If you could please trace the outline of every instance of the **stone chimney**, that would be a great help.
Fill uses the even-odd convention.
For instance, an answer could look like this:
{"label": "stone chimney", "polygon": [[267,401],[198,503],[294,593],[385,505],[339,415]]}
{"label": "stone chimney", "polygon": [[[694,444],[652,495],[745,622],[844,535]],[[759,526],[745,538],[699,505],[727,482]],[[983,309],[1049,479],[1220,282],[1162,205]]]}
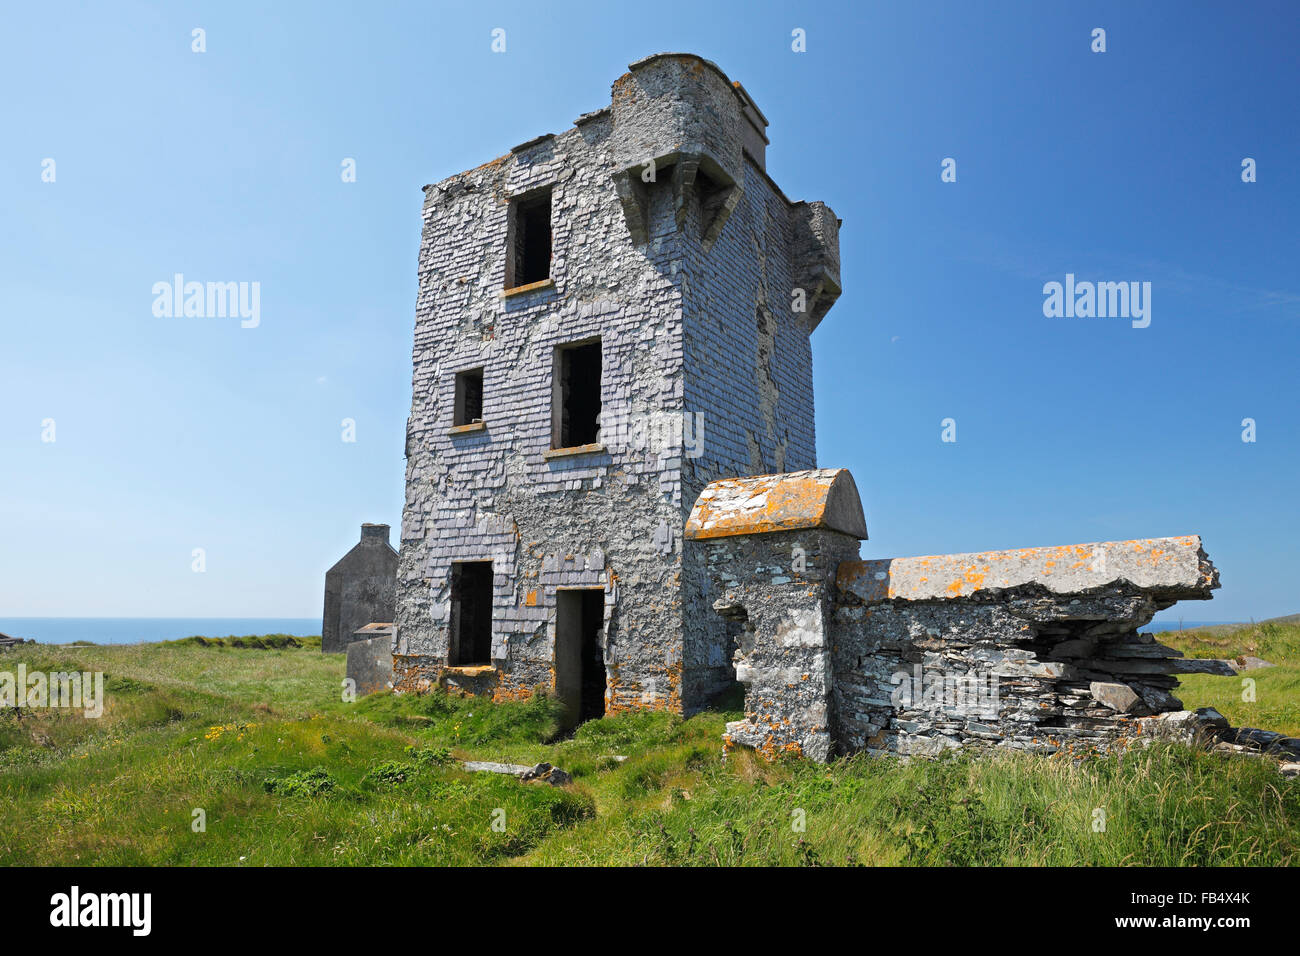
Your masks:
{"label": "stone chimney", "polygon": [[390,526],[386,524],[363,523],[361,527],[361,544],[367,546],[388,545],[390,537]]}
{"label": "stone chimney", "polygon": [[768,121],[750,95],[739,82],[735,81],[732,85],[741,100],[743,116],[747,122],[743,135],[743,147],[752,157],[758,166],[765,171],[765,150],[770,141],[766,134]]}

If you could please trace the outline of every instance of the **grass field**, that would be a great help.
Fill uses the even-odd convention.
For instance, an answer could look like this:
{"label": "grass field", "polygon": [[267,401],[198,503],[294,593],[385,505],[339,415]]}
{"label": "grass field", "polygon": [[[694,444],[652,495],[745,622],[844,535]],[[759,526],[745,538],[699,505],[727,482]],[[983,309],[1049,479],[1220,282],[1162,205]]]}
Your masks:
{"label": "grass field", "polygon": [[[709,712],[685,721],[668,714],[640,714],[590,722],[566,739],[556,739],[556,711],[547,699],[500,705],[433,694],[422,697],[376,695],[348,705],[341,700],[344,659],[320,654],[319,643],[261,639],[240,646],[193,641],[134,646],[22,647],[0,653],[0,669],[104,671],[107,701],[101,719],[52,710],[0,715],[0,864],[302,865],[413,864],[818,865],[1239,865],[1300,863],[1300,780],[1284,780],[1272,763],[1163,746],[1078,764],[1029,756],[924,761],[854,758],[823,766],[794,760],[769,765],[742,751],[722,760],[720,735],[730,712]],[[1236,722],[1295,732],[1297,666],[1288,664],[1258,674],[1258,704],[1241,703],[1239,678],[1190,678],[1183,695],[1188,707],[1213,704]],[[1300,661],[1300,626],[1235,637],[1180,636],[1188,654],[1222,657],[1237,649],[1283,663]],[[574,774],[575,783],[561,789],[459,770],[455,758],[554,763]],[[199,809],[206,827],[195,833]]]}
{"label": "grass field", "polygon": [[[1300,617],[1292,616],[1238,627],[1209,627],[1180,632],[1167,632],[1157,635],[1158,640],[1183,652],[1186,657],[1227,659],[1242,656],[1259,657],[1278,666],[1247,671],[1235,677],[1219,677],[1207,675],[1183,675],[1178,695],[1189,709],[1210,705],[1220,711],[1235,726],[1249,726],[1300,736]],[[1253,701],[1243,699],[1243,678],[1253,681]]]}

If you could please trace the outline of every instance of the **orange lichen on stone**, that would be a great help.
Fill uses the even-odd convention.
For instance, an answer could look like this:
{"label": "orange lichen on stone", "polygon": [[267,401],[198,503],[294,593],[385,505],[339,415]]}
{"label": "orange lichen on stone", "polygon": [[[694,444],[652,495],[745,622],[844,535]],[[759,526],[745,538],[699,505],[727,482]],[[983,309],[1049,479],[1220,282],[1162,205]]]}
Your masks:
{"label": "orange lichen on stone", "polygon": [[483,664],[481,665],[471,665],[449,666],[443,668],[443,674],[471,678],[476,678],[486,676],[496,672],[496,668],[490,664]]}
{"label": "orange lichen on stone", "polygon": [[507,153],[490,160],[468,171],[470,173],[476,172],[501,165],[510,158],[512,154]]}
{"label": "orange lichen on stone", "polygon": [[685,535],[688,539],[699,540],[732,536],[819,528],[840,531],[863,539],[867,535],[856,488],[847,469],[821,469],[723,480],[710,483],[699,496],[686,525]]}
{"label": "orange lichen on stone", "polygon": [[1196,593],[1217,586],[1217,572],[1204,556],[1198,536],[1183,536],[1170,538],[1096,543],[1065,546],[879,560],[842,562],[837,569],[836,586],[868,602],[897,599],[922,600],[965,597],[982,590],[1011,588],[1037,581],[1057,593],[1084,590],[1123,580],[1141,587],[1160,587],[1188,597],[1209,596]]}
{"label": "orange lichen on stone", "polygon": [[611,104],[616,107],[633,99],[636,95],[632,72],[628,72],[617,78],[611,86]]}
{"label": "orange lichen on stone", "polygon": [[797,742],[792,741],[778,742],[774,734],[768,734],[762,745],[756,748],[756,752],[769,761],[774,761],[782,756],[802,756],[802,746]]}
{"label": "orange lichen on stone", "polygon": [[422,660],[421,655],[411,655],[393,654],[393,690],[397,693],[426,693],[435,686],[436,673],[430,670]]}
{"label": "orange lichen on stone", "polygon": [[626,687],[619,677],[617,665],[607,664],[606,715],[612,715],[637,712],[661,712],[682,713],[680,690],[682,666],[679,661],[667,666],[647,669],[651,675],[662,675],[667,685],[667,692],[651,694],[637,687]]}
{"label": "orange lichen on stone", "polygon": [[492,696],[493,701],[497,703],[506,702],[521,702],[532,698],[535,693],[534,689],[523,686],[514,686],[502,684],[497,686],[494,690]]}

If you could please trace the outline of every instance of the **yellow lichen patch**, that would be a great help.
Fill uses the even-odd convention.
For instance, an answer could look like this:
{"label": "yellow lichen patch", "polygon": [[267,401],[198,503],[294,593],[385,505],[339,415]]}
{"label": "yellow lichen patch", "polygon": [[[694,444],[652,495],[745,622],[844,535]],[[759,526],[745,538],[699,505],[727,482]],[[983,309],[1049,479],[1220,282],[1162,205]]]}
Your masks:
{"label": "yellow lichen patch", "polygon": [[508,702],[524,702],[534,696],[534,689],[519,685],[515,686],[502,684],[493,689],[492,700],[497,703]]}
{"label": "yellow lichen patch", "polygon": [[450,666],[444,667],[442,673],[469,678],[476,678],[495,673],[496,669],[492,664],[483,664],[481,665],[472,665]]}
{"label": "yellow lichen patch", "polygon": [[[869,603],[889,599],[916,600],[965,597],[982,590],[1015,587],[1035,581],[1047,584],[1055,577],[1066,576],[1071,580],[1060,588],[1097,586],[1140,569],[1156,569],[1164,586],[1197,588],[1214,587],[1215,572],[1200,552],[1200,539],[1194,535],[1174,538],[1133,540],[967,554],[933,555],[883,560],[842,562],[836,572],[836,586]],[[1148,572],[1131,579],[1140,584],[1149,579]]]}
{"label": "yellow lichen patch", "polygon": [[802,748],[800,744],[793,741],[779,742],[773,734],[768,734],[764,740],[763,744],[756,748],[756,752],[769,761],[773,761],[784,755],[788,755],[797,757],[802,756]]}
{"label": "yellow lichen patch", "polygon": [[393,654],[393,688],[395,693],[426,693],[433,687],[436,674],[421,662],[419,655],[411,655]]}
{"label": "yellow lichen patch", "polygon": [[738,534],[751,534],[814,527],[820,525],[831,481],[820,477],[760,476],[716,482],[702,494],[687,525],[687,535],[701,539]]}
{"label": "yellow lichen patch", "polygon": [[[822,469],[715,481],[707,486],[697,500],[686,526],[686,538],[698,540],[731,536],[828,527],[829,505],[836,482],[847,482],[850,487],[852,478],[842,469]],[[854,528],[838,528],[848,533],[857,533]]]}

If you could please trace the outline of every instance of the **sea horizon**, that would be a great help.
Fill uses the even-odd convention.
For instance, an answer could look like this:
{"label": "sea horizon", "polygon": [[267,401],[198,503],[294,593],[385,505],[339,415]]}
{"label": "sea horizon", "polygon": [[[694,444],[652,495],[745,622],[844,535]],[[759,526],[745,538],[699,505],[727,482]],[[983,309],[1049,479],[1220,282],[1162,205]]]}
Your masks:
{"label": "sea horizon", "polygon": [[76,641],[89,641],[100,644],[131,644],[174,640],[192,636],[217,637],[260,635],[276,633],[297,636],[317,636],[321,630],[321,618],[237,617],[208,618],[164,617],[0,617],[0,633],[16,638],[33,639],[39,643],[66,644]]}
{"label": "sea horizon", "polygon": [[1212,621],[1190,620],[1164,619],[1156,618],[1148,625],[1138,630],[1148,632],[1188,630],[1194,628],[1210,626],[1226,626],[1242,624],[1247,622],[1233,621]]}

